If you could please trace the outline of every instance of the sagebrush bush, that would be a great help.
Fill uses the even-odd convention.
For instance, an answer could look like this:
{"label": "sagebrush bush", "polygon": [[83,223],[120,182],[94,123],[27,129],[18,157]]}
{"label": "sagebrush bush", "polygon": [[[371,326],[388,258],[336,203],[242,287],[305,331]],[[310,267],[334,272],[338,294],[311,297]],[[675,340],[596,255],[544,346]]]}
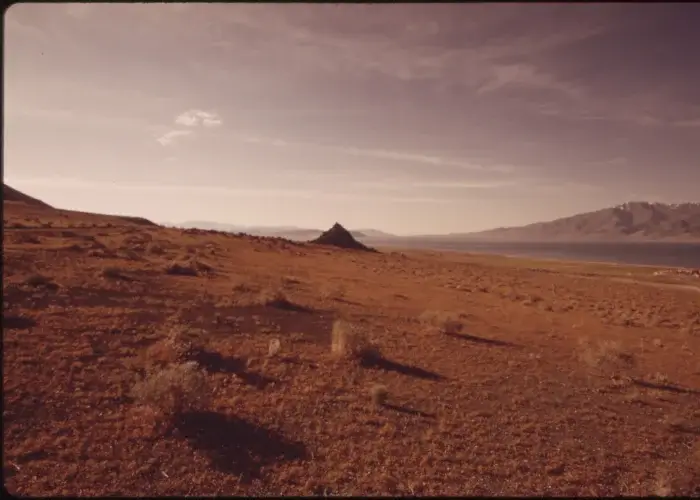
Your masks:
{"label": "sagebrush bush", "polygon": [[124,277],[123,271],[119,268],[114,266],[110,266],[103,269],[102,274],[104,277],[114,279],[120,279]]}
{"label": "sagebrush bush", "polygon": [[174,364],[150,374],[143,380],[136,384],[133,390],[133,397],[140,402],[151,407],[167,417],[176,416],[188,411],[205,410],[209,405],[211,393],[209,383],[205,373],[196,362],[190,361],[179,364]]}
{"label": "sagebrush bush", "polygon": [[25,282],[28,285],[34,287],[41,287],[39,286],[49,287],[56,286],[52,279],[52,278],[40,274],[36,274],[29,277]]}
{"label": "sagebrush bush", "polygon": [[595,369],[615,372],[621,370],[630,368],[634,366],[635,362],[633,355],[622,350],[619,343],[607,340],[595,343],[587,339],[582,339],[579,341],[580,347],[580,359],[590,367]]}
{"label": "sagebrush bush", "polygon": [[420,319],[436,329],[439,333],[452,334],[458,334],[462,332],[463,328],[463,324],[458,315],[453,313],[432,311],[426,311],[421,315]]}
{"label": "sagebrush bush", "polygon": [[388,392],[387,388],[383,385],[378,384],[373,386],[370,390],[370,395],[373,403],[378,406],[385,404],[388,397]]}
{"label": "sagebrush bush", "polygon": [[334,321],[332,329],[331,349],[333,354],[365,361],[375,360],[381,357],[378,347],[372,343],[366,333],[341,320]]}
{"label": "sagebrush bush", "polygon": [[170,275],[187,276],[198,276],[199,273],[195,267],[193,267],[191,263],[185,263],[181,264],[177,263],[174,263],[165,268],[165,272]]}

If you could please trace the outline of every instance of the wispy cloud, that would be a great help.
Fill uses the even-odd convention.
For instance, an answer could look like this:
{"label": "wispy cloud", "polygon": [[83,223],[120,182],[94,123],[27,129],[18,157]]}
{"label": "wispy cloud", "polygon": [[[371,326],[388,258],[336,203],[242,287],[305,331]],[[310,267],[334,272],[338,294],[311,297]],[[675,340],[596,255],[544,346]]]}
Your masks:
{"label": "wispy cloud", "polygon": [[429,166],[453,167],[465,170],[478,170],[500,172],[513,172],[513,166],[507,165],[489,165],[433,155],[410,152],[360,148],[349,146],[336,145],[284,140],[282,139],[248,135],[236,135],[238,139],[247,143],[268,145],[281,148],[288,147],[299,147],[316,149],[335,152],[348,155],[365,157],[384,160],[422,164]]}
{"label": "wispy cloud", "polygon": [[159,136],[156,140],[158,142],[162,145],[165,146],[171,145],[179,138],[191,135],[193,131],[189,130],[171,130]]}
{"label": "wispy cloud", "polygon": [[582,91],[578,86],[562,82],[551,74],[546,73],[531,64],[524,64],[497,65],[492,67],[492,78],[479,88],[477,93],[482,94],[496,91],[504,87],[527,87],[535,89],[554,91],[569,97],[579,99],[582,95]]}
{"label": "wispy cloud", "polygon": [[698,119],[683,120],[679,120],[681,121],[674,122],[674,125],[678,127],[684,127],[691,128],[700,127],[700,118],[696,118]]}
{"label": "wispy cloud", "polygon": [[170,130],[160,135],[155,140],[164,146],[168,146],[174,144],[180,138],[193,135],[193,128],[198,127],[203,127],[208,128],[217,127],[223,124],[223,120],[216,113],[204,111],[196,109],[191,109],[175,117],[174,124],[190,128],[186,129],[176,129]]}
{"label": "wispy cloud", "polygon": [[215,113],[194,109],[185,112],[177,116],[175,120],[175,124],[191,127],[201,126],[208,127],[214,127],[222,125],[224,121]]}
{"label": "wispy cloud", "polygon": [[39,177],[35,178],[14,178],[6,179],[11,185],[22,188],[51,187],[57,189],[101,190],[121,190],[131,192],[170,193],[185,193],[216,196],[294,198],[334,200],[380,200],[386,202],[408,203],[447,204],[459,203],[459,200],[439,197],[421,196],[400,196],[396,195],[379,197],[371,194],[358,192],[347,192],[328,189],[297,189],[275,188],[236,188],[206,185],[145,184],[101,182],[83,179],[56,177]]}

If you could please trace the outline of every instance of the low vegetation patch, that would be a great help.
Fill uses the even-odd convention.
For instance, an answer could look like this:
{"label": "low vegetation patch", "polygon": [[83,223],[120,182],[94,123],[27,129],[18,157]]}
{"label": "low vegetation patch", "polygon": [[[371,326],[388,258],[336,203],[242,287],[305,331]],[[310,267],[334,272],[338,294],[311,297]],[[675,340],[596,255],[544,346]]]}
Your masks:
{"label": "low vegetation patch", "polygon": [[443,334],[458,334],[462,332],[464,325],[459,315],[455,313],[434,311],[426,311],[421,315],[420,319],[434,329]]}
{"label": "low vegetation patch", "polygon": [[156,371],[146,376],[143,380],[136,384],[133,390],[133,395],[136,400],[154,409],[162,416],[168,418],[176,417],[186,412],[206,410],[210,402],[211,393],[209,383],[205,373],[193,360],[184,363],[174,364]]}
{"label": "low vegetation patch", "polygon": [[307,308],[291,301],[288,298],[282,290],[278,289],[274,290],[266,289],[261,292],[258,298],[258,302],[264,306],[291,311],[306,311]]}
{"label": "low vegetation patch", "polygon": [[58,288],[58,285],[54,282],[52,278],[40,274],[36,274],[29,277],[25,282],[26,285],[37,288],[41,287],[53,289]]}
{"label": "low vegetation patch", "polygon": [[370,390],[370,395],[373,403],[377,406],[381,406],[385,404],[388,398],[388,391],[385,385],[377,384],[372,386]]}
{"label": "low vegetation patch", "polygon": [[331,352],[337,356],[364,362],[372,361],[381,358],[381,354],[377,346],[373,343],[365,332],[342,320],[338,320],[333,323],[332,332]]}
{"label": "low vegetation patch", "polygon": [[189,264],[185,264],[173,263],[166,268],[165,272],[170,275],[185,276],[189,276],[193,277],[199,274],[196,268]]}
{"label": "low vegetation patch", "polygon": [[616,373],[623,370],[632,368],[635,364],[635,360],[633,355],[627,352],[623,351],[619,343],[607,340],[596,343],[585,339],[580,342],[580,357],[583,362],[591,368],[608,373]]}
{"label": "low vegetation patch", "polygon": [[127,277],[122,269],[114,266],[110,266],[105,268],[104,268],[102,272],[102,276],[109,279],[113,279],[120,280],[127,279]]}

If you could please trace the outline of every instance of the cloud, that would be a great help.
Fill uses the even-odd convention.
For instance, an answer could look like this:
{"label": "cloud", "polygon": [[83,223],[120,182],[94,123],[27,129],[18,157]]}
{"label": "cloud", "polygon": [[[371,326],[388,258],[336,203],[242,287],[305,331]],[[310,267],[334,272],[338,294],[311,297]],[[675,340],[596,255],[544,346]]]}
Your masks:
{"label": "cloud", "polygon": [[700,118],[696,118],[698,119],[683,120],[679,120],[681,121],[674,122],[674,125],[678,127],[686,127],[691,128],[700,127]]}
{"label": "cloud", "polygon": [[203,126],[206,127],[213,127],[222,125],[223,121],[216,113],[203,111],[197,109],[193,109],[183,113],[176,117],[175,124],[191,127]]}
{"label": "cloud", "polygon": [[477,94],[482,94],[495,91],[507,86],[520,87],[528,87],[538,89],[549,90],[561,93],[568,97],[577,98],[581,98],[581,89],[572,84],[567,84],[560,81],[551,74],[544,73],[532,64],[512,64],[508,65],[498,65],[491,68],[493,77],[477,90]]}
{"label": "cloud", "polygon": [[156,139],[161,145],[166,146],[173,144],[178,138],[187,136],[192,134],[192,130],[171,130],[161,135]]}
{"label": "cloud", "polygon": [[161,135],[155,140],[165,147],[172,144],[181,137],[190,136],[193,134],[192,128],[199,127],[211,128],[222,125],[223,121],[216,113],[204,111],[196,109],[192,109],[177,116],[174,121],[176,125],[190,127],[190,129],[176,129],[170,130]]}
{"label": "cloud", "polygon": [[404,203],[439,204],[448,204],[457,203],[461,200],[420,196],[384,196],[365,193],[337,191],[325,189],[294,189],[272,188],[233,188],[221,186],[199,185],[138,184],[113,183],[76,178],[54,177],[39,177],[35,178],[10,178],[5,181],[14,186],[34,188],[40,187],[56,189],[103,190],[111,191],[118,190],[137,192],[148,192],[165,194],[170,193],[185,193],[214,196],[218,196],[292,198],[300,198],[313,200],[322,199],[333,201],[344,200],[348,201],[363,200]]}
{"label": "cloud", "polygon": [[503,172],[512,172],[514,167],[507,165],[487,165],[433,155],[400,151],[360,148],[349,146],[345,146],[293,141],[249,135],[237,135],[238,139],[247,143],[269,145],[277,147],[302,147],[336,152],[349,155],[378,159],[422,164],[431,166],[452,167],[465,170],[477,170]]}

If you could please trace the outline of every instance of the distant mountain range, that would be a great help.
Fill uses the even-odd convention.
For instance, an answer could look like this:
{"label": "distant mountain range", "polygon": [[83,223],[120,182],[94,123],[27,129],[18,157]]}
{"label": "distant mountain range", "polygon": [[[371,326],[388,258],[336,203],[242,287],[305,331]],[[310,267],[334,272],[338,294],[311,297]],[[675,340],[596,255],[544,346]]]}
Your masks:
{"label": "distant mountain range", "polygon": [[[700,241],[700,203],[669,204],[642,202],[629,202],[618,206],[549,221],[536,223],[518,227],[507,227],[478,232],[412,236],[398,236],[374,229],[358,229],[349,231],[357,240],[391,243],[418,241],[507,241],[511,242],[528,241]],[[296,240],[310,240],[318,237],[323,232],[318,229],[309,229],[294,227],[253,227],[198,221],[191,221],[176,225],[180,227],[192,227],[253,234],[263,236],[276,236]]]}
{"label": "distant mountain range", "polygon": [[507,241],[512,242],[541,241],[700,241],[700,203],[669,204],[642,202],[629,202],[614,207],[519,227],[509,227],[471,233],[459,233],[442,236],[430,236],[426,238],[446,238],[453,240]]}
{"label": "distant mountain range", "polygon": [[[457,242],[464,241],[503,242],[537,242],[558,241],[563,242],[586,241],[679,241],[700,242],[700,202],[674,204],[639,202],[626,203],[613,207],[545,222],[541,222],[518,227],[507,227],[472,233],[455,233],[439,235],[399,236],[374,229],[357,229],[348,231],[354,238],[365,243],[395,245],[403,243]],[[316,239],[322,234],[323,230],[285,226],[269,227],[249,226],[203,221],[189,221],[177,224],[163,224],[172,227],[206,229],[265,236],[281,237],[293,240],[306,241]],[[60,211],[3,183],[3,201],[11,205],[16,204],[47,210]],[[115,216],[122,220],[127,220],[131,223],[154,225],[150,221],[136,217]]]}
{"label": "distant mountain range", "polygon": [[[182,223],[174,224],[174,227],[206,229],[238,233],[239,232],[260,236],[282,237],[287,239],[303,241],[310,240],[317,238],[324,232],[320,229],[301,228],[292,226],[250,226],[238,225],[205,221],[188,221]],[[388,233],[372,229],[359,229],[349,231],[355,239],[359,239],[396,238],[396,236]]]}

